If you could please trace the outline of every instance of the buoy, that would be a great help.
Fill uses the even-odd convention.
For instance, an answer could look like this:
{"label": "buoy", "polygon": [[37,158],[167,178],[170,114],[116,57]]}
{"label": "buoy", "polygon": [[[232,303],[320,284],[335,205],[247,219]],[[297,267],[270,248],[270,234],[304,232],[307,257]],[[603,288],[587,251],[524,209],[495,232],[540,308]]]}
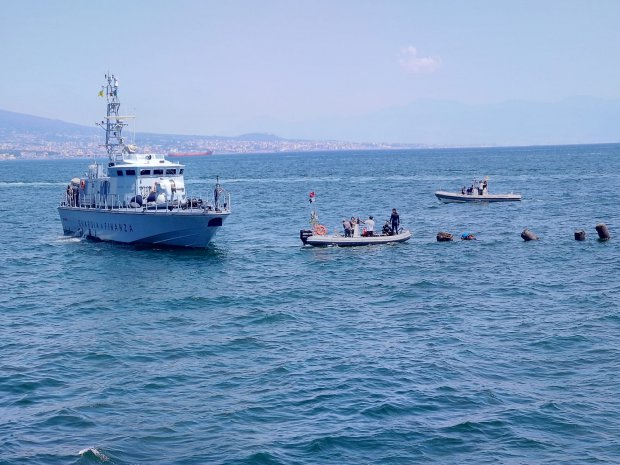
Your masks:
{"label": "buoy", "polygon": [[521,234],[522,239],[525,241],[532,241],[539,240],[538,236],[531,231],[527,229],[524,229]]}
{"label": "buoy", "polygon": [[574,236],[575,240],[580,241],[585,241],[586,239],[586,232],[583,230],[578,230],[574,232]]}
{"label": "buoy", "polygon": [[444,242],[451,241],[453,240],[453,236],[450,233],[446,232],[438,232],[437,235],[437,241],[440,242]]}
{"label": "buoy", "polygon": [[596,230],[598,234],[599,238],[599,240],[604,240],[602,241],[609,240],[611,237],[609,231],[606,225],[602,223],[600,223],[596,225]]}

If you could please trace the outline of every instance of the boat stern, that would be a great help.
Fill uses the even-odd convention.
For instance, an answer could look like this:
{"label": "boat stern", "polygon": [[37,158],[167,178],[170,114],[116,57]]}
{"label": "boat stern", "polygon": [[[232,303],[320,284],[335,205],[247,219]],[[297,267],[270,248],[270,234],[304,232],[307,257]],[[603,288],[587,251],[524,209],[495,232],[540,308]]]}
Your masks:
{"label": "boat stern", "polygon": [[312,236],[313,234],[314,233],[310,230],[306,230],[302,229],[301,231],[300,229],[300,238],[303,244],[306,245],[307,243],[308,238]]}

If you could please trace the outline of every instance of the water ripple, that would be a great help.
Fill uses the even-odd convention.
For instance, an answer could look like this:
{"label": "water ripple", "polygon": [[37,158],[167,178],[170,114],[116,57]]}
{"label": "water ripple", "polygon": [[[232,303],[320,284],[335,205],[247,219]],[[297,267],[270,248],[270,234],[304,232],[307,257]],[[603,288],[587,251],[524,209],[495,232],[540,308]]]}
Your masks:
{"label": "water ripple", "polygon": [[[618,215],[616,193],[620,191],[620,147],[613,146],[436,150],[334,154],[325,153],[222,157],[188,160],[188,176],[206,187],[213,173],[225,173],[234,197],[234,211],[209,250],[184,252],[96,243],[63,237],[55,208],[59,190],[76,173],[83,171],[83,161],[27,163],[3,162],[1,243],[0,318],[0,462],[4,464],[334,464],[499,464],[616,463],[620,461],[620,383],[617,378],[620,341]],[[331,229],[340,228],[342,217],[374,215],[382,221],[395,206],[414,235],[410,242],[394,246],[350,249],[301,247],[298,232],[309,220],[309,191],[317,192],[320,219]],[[521,191],[526,199],[518,205],[440,205],[431,193],[441,187],[454,187],[483,174],[490,174],[495,191]],[[436,233],[442,231],[476,233],[478,241],[437,243]],[[602,220],[612,229],[612,241],[597,242],[594,226]],[[7,207],[36,197],[33,214]],[[518,235],[529,226],[542,240],[525,244]],[[589,238],[581,244],[572,239],[575,228],[586,228]]]}

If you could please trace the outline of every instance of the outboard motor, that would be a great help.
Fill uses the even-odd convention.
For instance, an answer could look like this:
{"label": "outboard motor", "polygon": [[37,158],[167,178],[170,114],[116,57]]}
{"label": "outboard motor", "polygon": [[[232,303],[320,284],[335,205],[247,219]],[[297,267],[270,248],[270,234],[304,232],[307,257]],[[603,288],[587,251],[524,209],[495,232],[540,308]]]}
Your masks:
{"label": "outboard motor", "polygon": [[300,238],[304,245],[307,243],[307,239],[313,235],[313,232],[310,230],[300,230]]}

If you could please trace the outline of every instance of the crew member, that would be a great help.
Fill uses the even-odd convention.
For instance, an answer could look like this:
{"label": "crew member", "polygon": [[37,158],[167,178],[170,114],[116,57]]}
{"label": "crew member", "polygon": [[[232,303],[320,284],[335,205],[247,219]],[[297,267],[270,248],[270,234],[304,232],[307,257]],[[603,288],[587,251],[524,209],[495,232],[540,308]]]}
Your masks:
{"label": "crew member", "polygon": [[351,228],[352,230],[351,222],[345,219],[343,219],[343,223],[342,221],[345,237],[351,237]]}
{"label": "crew member", "polygon": [[398,234],[398,232],[400,224],[400,218],[398,213],[396,209],[394,208],[393,207],[390,219],[391,225],[391,229],[392,235]]}
{"label": "crew member", "polygon": [[386,221],[383,227],[382,231],[382,235],[387,236],[392,235],[391,229],[390,225],[388,221]]}
{"label": "crew member", "polygon": [[366,226],[366,236],[371,237],[375,234],[374,233],[375,221],[373,220],[373,216],[369,216],[369,218],[364,222]]}

